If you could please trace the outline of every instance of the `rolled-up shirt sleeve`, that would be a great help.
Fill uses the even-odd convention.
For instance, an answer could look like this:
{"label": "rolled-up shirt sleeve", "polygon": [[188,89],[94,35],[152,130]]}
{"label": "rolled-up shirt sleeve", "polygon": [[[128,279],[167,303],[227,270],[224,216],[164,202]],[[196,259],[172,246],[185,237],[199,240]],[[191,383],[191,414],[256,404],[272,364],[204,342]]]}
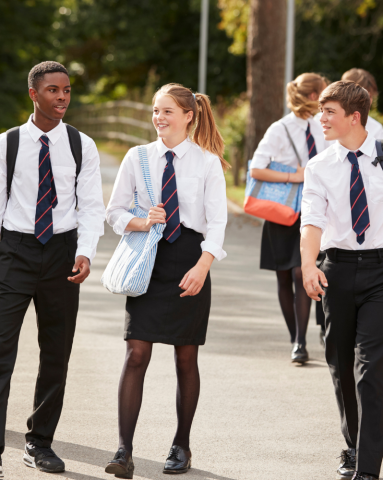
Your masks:
{"label": "rolled-up shirt sleeve", "polygon": [[115,182],[110,200],[106,210],[106,219],[108,223],[113,229],[116,234],[122,235],[126,232],[126,228],[130,221],[135,217],[129,210],[134,197],[136,186],[133,163],[134,149],[131,149],[126,155],[121,165]]}
{"label": "rolled-up shirt sleeve", "polygon": [[309,165],[305,169],[303,195],[301,213],[301,231],[305,226],[310,225],[320,228],[323,232],[327,225],[328,220],[327,219],[326,212],[328,203],[327,200],[326,192],[317,176],[315,175],[314,170],[315,164]]}
{"label": "rolled-up shirt sleeve", "polygon": [[205,181],[204,204],[206,214],[207,228],[207,233],[205,239],[201,244],[202,251],[209,252],[219,261],[225,258],[228,254],[222,249],[227,221],[227,212],[226,183],[221,164],[217,156],[207,173]]}

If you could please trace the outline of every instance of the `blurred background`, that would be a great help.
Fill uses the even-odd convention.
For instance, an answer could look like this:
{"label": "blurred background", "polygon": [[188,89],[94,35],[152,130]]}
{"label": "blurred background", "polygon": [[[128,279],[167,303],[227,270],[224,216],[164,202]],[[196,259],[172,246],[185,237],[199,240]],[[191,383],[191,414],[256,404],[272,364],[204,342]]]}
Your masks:
{"label": "blurred background", "polygon": [[[0,132],[25,122],[32,111],[32,103],[28,97],[27,74],[34,65],[45,60],[55,60],[64,64],[70,72],[73,96],[66,120],[92,136],[100,148],[121,158],[130,146],[155,140],[156,135],[151,123],[150,107],[152,95],[159,86],[171,82],[178,82],[197,92],[199,66],[202,0],[0,0]],[[206,91],[210,96],[219,126],[226,142],[226,155],[233,167],[227,178],[229,197],[238,203],[242,203],[245,165],[268,126],[281,117],[285,109],[284,94],[286,79],[286,45],[292,32],[294,42],[288,47],[293,54],[289,80],[306,71],[314,71],[325,75],[332,81],[339,80],[343,72],[353,67],[365,68],[375,76],[379,89],[383,88],[383,0],[294,0],[258,0],[207,0],[208,4]],[[382,94],[373,106],[372,115],[382,122],[383,98]],[[287,19],[293,11],[293,23]]]}

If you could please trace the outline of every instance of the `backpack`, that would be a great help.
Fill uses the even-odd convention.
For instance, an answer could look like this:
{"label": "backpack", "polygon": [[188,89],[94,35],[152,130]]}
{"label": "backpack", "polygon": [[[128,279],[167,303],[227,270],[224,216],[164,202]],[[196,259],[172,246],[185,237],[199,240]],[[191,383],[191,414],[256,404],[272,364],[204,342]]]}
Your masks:
{"label": "backpack", "polygon": [[376,140],[375,143],[377,152],[377,156],[373,162],[371,163],[376,167],[379,162],[381,167],[383,170],[383,140]]}
{"label": "backpack", "polygon": [[[19,146],[19,137],[20,135],[19,131],[20,127],[14,127],[6,132],[7,134],[7,152],[6,156],[7,170],[7,201],[9,200],[17,155]],[[78,130],[69,124],[65,124],[67,129],[71,151],[75,161],[76,165],[75,191],[76,203],[77,208],[77,184],[78,176],[81,170],[82,162],[82,147],[80,134]]]}

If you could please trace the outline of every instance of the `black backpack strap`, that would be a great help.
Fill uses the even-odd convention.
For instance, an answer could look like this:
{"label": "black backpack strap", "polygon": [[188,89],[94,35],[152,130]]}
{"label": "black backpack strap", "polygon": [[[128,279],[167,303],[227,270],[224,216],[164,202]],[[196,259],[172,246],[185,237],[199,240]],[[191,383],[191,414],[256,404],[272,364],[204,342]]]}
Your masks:
{"label": "black backpack strap", "polygon": [[7,202],[9,199],[11,190],[11,186],[13,178],[15,166],[19,145],[19,137],[20,139],[19,127],[14,127],[6,132],[7,138],[7,151],[6,155],[7,173]]}
{"label": "black backpack strap", "polygon": [[68,124],[66,124],[70,145],[71,151],[75,161],[76,165],[75,193],[76,197],[76,208],[78,203],[77,194],[77,183],[79,174],[81,170],[82,162],[82,148],[81,137],[79,131],[74,127]]}
{"label": "black backpack strap", "polygon": [[376,140],[375,143],[377,152],[377,156],[373,162],[371,163],[376,167],[379,162],[381,167],[383,170],[383,140]]}

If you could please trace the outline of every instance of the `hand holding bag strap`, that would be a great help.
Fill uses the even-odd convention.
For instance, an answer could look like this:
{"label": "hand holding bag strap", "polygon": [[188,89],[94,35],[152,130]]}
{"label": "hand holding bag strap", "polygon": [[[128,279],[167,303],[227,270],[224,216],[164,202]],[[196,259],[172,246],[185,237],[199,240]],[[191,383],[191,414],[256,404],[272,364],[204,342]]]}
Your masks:
{"label": "hand holding bag strap", "polygon": [[[147,150],[146,146],[138,146],[138,150],[139,154],[141,168],[146,187],[150,200],[151,203],[153,207],[156,206],[151,179],[149,167],[147,154]],[[136,196],[136,191],[135,194]]]}
{"label": "hand holding bag strap", "polygon": [[296,147],[288,130],[286,125],[282,122],[283,125],[285,129],[290,142],[293,148],[298,160],[299,166],[303,167],[302,166],[302,161]]}

